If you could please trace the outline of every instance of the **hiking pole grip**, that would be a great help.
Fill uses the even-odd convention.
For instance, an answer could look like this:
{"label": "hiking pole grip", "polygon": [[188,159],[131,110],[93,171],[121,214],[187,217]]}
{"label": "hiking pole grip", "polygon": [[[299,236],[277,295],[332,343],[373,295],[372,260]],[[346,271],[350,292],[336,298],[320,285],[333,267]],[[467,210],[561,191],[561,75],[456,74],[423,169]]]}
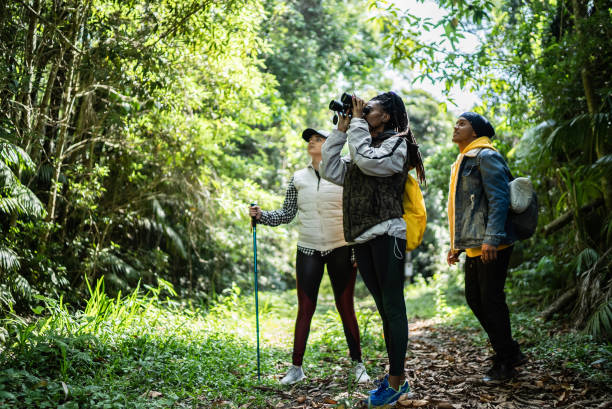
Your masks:
{"label": "hiking pole grip", "polygon": [[[251,220],[251,224],[253,233],[253,241],[254,263],[254,278],[255,300],[256,322],[257,344],[257,371],[258,381],[260,381],[260,354],[259,331],[258,302],[258,282],[257,259],[256,230],[256,216],[252,216]],[[257,202],[252,202],[250,207],[257,206]]]}
{"label": "hiking pole grip", "polygon": [[[256,227],[257,221],[256,216],[251,216],[251,227],[254,228]],[[250,206],[252,207],[257,206],[257,202],[251,202]]]}

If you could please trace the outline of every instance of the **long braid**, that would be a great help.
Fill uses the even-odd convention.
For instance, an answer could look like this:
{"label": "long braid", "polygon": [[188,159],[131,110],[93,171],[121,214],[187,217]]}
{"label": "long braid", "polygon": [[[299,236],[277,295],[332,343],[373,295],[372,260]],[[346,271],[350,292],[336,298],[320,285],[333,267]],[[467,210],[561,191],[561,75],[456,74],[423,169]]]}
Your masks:
{"label": "long braid", "polygon": [[418,181],[422,184],[426,184],[426,176],[421,153],[415,137],[409,125],[408,117],[406,109],[400,96],[391,91],[372,98],[380,104],[384,112],[390,115],[390,119],[385,125],[385,130],[393,130],[399,133],[398,135],[407,139],[409,158],[412,164],[416,169]]}

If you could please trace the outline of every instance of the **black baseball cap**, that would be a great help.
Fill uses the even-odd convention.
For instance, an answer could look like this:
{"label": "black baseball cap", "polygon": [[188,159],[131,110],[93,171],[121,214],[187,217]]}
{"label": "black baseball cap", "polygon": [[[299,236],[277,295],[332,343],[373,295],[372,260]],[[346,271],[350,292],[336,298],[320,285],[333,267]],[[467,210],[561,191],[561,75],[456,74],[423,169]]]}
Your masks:
{"label": "black baseball cap", "polygon": [[313,135],[317,134],[325,138],[329,137],[329,133],[328,131],[320,130],[316,130],[312,128],[308,128],[304,130],[302,134],[302,137],[307,143]]}

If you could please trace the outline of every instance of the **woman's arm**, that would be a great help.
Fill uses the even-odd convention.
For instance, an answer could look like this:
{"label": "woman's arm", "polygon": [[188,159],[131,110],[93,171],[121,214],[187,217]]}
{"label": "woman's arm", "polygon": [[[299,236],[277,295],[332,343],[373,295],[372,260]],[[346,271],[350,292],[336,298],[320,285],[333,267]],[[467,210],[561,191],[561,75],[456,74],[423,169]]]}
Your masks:
{"label": "woman's arm", "polygon": [[336,129],[330,135],[322,146],[321,150],[322,156],[322,161],[320,162],[319,169],[321,177],[335,184],[343,186],[343,183],[347,168],[347,159],[340,156],[343,147],[346,141],[346,133]]}
{"label": "woman's arm", "polygon": [[485,233],[484,243],[489,245],[498,246],[505,235],[505,225],[508,213],[509,205],[509,178],[506,170],[507,166],[503,158],[499,153],[488,149],[482,151],[479,156],[480,164],[480,169],[483,187],[488,203],[488,220]]}
{"label": "woman's arm", "polygon": [[404,137],[391,137],[387,139],[378,147],[374,147],[370,146],[372,139],[369,131],[368,124],[363,118],[353,118],[348,129],[348,139],[350,155],[354,162],[364,174],[372,176],[384,177],[393,175],[402,171],[404,164],[407,159],[407,145]]}
{"label": "woman's arm", "polygon": [[298,207],[297,204],[297,198],[298,192],[294,184],[294,179],[292,177],[287,188],[285,199],[281,209],[270,211],[263,211],[258,221],[260,224],[267,225],[272,227],[291,222],[297,214]]}

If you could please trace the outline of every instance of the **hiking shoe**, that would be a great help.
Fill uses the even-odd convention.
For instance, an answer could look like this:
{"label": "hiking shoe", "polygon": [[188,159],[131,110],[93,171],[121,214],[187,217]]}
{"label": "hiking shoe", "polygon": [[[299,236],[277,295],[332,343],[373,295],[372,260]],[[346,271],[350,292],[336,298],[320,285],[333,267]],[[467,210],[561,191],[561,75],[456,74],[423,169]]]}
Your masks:
{"label": "hiking shoe", "polygon": [[[527,363],[529,358],[525,355],[519,350],[516,351],[516,352],[509,357],[506,361],[506,363],[512,367],[518,367],[523,365]],[[490,360],[494,362],[496,362],[500,361],[500,359],[497,354],[496,354],[492,356],[486,359],[486,360]]]}
{"label": "hiking shoe", "polygon": [[360,362],[355,365],[355,379],[357,383],[365,383],[370,382],[370,378],[366,371],[366,369],[363,363]]}
{"label": "hiking shoe", "polygon": [[516,375],[516,371],[514,369],[509,363],[503,362],[494,362],[493,366],[489,369],[485,375],[482,380],[485,382],[495,382],[504,381],[508,380],[512,378]]}
{"label": "hiking shoe", "polygon": [[407,379],[402,386],[398,390],[393,389],[390,385],[384,386],[384,380],[376,391],[371,392],[367,402],[369,408],[387,405],[391,405],[395,404],[402,394],[409,393],[410,389]]}
{"label": "hiking shoe", "polygon": [[388,374],[384,376],[385,377],[381,380],[376,380],[375,379],[374,384],[378,385],[377,388],[369,391],[369,394],[371,394],[382,388],[383,389],[389,387],[388,378]]}
{"label": "hiking shoe", "polygon": [[295,383],[300,381],[305,378],[305,375],[303,371],[301,366],[297,366],[293,365],[292,366],[287,373],[281,380],[280,383],[286,385],[294,384]]}
{"label": "hiking shoe", "polygon": [[523,365],[527,363],[528,361],[528,357],[519,350],[517,350],[515,354],[514,354],[508,359],[507,363],[514,368],[514,367],[518,367]]}

